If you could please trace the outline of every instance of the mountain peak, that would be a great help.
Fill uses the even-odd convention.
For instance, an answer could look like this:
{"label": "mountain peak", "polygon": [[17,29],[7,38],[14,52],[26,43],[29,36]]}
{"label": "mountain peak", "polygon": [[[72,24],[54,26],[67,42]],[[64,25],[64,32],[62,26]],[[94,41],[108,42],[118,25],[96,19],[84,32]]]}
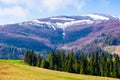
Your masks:
{"label": "mountain peak", "polygon": [[[63,29],[63,31],[68,27],[74,25],[80,25],[93,24],[93,23],[105,21],[113,19],[119,19],[118,17],[102,14],[92,13],[94,14],[89,14],[78,16],[57,16],[41,19],[31,20],[31,21],[20,23],[20,25],[25,24],[36,26],[40,26],[45,28],[45,27],[56,30],[58,28]],[[46,25],[48,26],[45,26]]]}

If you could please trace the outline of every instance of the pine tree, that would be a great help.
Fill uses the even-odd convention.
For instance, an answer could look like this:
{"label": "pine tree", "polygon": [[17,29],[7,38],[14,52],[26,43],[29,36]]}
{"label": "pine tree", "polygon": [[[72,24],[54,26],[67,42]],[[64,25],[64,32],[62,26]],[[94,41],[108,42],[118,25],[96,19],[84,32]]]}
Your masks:
{"label": "pine tree", "polygon": [[74,55],[73,51],[70,51],[68,54],[68,64],[69,70],[67,71],[71,72],[74,72],[73,63],[74,65]]}
{"label": "pine tree", "polygon": [[30,53],[30,51],[26,51],[26,52],[24,56],[24,62],[27,63],[28,63],[28,61],[29,57],[28,57]]}
{"label": "pine tree", "polygon": [[70,68],[68,62],[69,62],[68,58],[66,58],[64,67],[64,71],[69,72],[70,69],[68,68]]}
{"label": "pine tree", "polygon": [[32,66],[32,55],[31,51],[27,51],[24,58],[24,61],[31,66]]}
{"label": "pine tree", "polygon": [[55,63],[54,58],[55,58],[54,55],[53,51],[50,51],[48,57],[49,65],[49,69],[52,69],[53,71],[54,67],[54,61]]}
{"label": "pine tree", "polygon": [[46,68],[47,63],[45,59],[42,59],[41,64],[41,68]]}
{"label": "pine tree", "polygon": [[119,56],[118,65],[118,69],[117,72],[118,70],[117,78],[120,78],[120,58]]}
{"label": "pine tree", "polygon": [[59,50],[56,50],[55,59],[55,67],[57,70],[61,70],[61,56]]}
{"label": "pine tree", "polygon": [[91,58],[89,58],[88,61],[87,74],[93,75],[94,71],[93,73],[93,66]]}
{"label": "pine tree", "polygon": [[63,50],[61,54],[61,70],[63,70],[64,72],[65,68],[65,62],[66,58],[64,50]]}
{"label": "pine tree", "polygon": [[107,60],[104,54],[105,53],[102,53],[99,58],[99,62],[100,74],[102,76],[106,76],[107,72],[106,73],[107,67],[106,68],[107,63],[106,65]]}
{"label": "pine tree", "polygon": [[117,54],[115,58],[116,66],[116,77],[120,77],[119,74],[120,73],[119,70],[120,65],[119,62],[120,64],[119,60],[120,62],[119,57]]}
{"label": "pine tree", "polygon": [[77,56],[76,58],[75,56],[74,61],[73,68],[75,73],[79,73],[80,66],[79,65]]}
{"label": "pine tree", "polygon": [[87,74],[87,67],[88,63],[86,54],[83,53],[80,57],[80,74]]}
{"label": "pine tree", "polygon": [[108,77],[112,77],[113,73],[112,68],[113,70],[113,61],[111,56],[109,54],[107,61],[107,68],[108,72],[107,75]]}
{"label": "pine tree", "polygon": [[40,52],[37,56],[37,66],[40,67],[41,63],[41,56]]}
{"label": "pine tree", "polygon": [[32,66],[36,66],[37,62],[37,58],[34,52],[34,51],[31,52],[32,60]]}
{"label": "pine tree", "polygon": [[113,77],[120,77],[118,76],[119,74],[118,70],[120,66],[119,65],[119,56],[117,55],[115,55],[113,65]]}
{"label": "pine tree", "polygon": [[92,69],[92,74],[95,75],[99,75],[99,68],[98,64],[99,66],[98,61],[98,53],[97,52],[95,53],[96,52],[92,53],[91,60],[90,58],[91,62],[92,66],[91,65]]}

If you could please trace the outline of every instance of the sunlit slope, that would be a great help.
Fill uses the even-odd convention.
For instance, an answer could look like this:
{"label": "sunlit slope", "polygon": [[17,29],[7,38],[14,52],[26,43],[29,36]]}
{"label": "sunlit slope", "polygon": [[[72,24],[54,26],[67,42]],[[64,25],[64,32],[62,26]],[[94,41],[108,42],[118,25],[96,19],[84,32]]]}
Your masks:
{"label": "sunlit slope", "polygon": [[120,80],[118,79],[104,77],[92,76],[84,75],[76,74],[68,73],[64,72],[56,71],[45,69],[34,67],[29,66],[24,64],[22,61],[18,61],[17,59],[17,61],[11,60],[0,60],[0,80]]}
{"label": "sunlit slope", "polygon": [[114,53],[119,55],[120,57],[120,45],[116,45],[118,46],[107,46],[103,49],[106,51],[110,53],[114,54]]}

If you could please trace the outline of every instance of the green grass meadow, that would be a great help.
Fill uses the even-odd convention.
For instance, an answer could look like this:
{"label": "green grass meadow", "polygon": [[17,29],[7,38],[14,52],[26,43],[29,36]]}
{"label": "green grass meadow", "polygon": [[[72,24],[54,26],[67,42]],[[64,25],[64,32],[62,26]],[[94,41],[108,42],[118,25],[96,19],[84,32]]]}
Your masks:
{"label": "green grass meadow", "polygon": [[103,77],[93,76],[87,75],[75,74],[64,72],[57,71],[45,69],[36,67],[32,67],[28,65],[27,65],[21,60],[0,60],[0,80],[118,80],[120,79],[113,78]]}

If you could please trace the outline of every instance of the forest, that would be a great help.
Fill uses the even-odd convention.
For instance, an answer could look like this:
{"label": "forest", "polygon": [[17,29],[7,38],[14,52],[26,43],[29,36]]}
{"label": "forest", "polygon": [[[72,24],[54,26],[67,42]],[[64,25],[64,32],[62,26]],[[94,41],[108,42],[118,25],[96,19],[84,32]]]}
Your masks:
{"label": "forest", "polygon": [[37,54],[34,53],[34,51],[29,51],[29,50],[25,53],[24,58],[24,62],[29,65],[31,66],[35,66],[48,69],[60,71],[71,72],[69,73],[83,74],[99,76],[109,77],[120,78],[120,57],[117,55],[106,54],[105,52],[97,53],[99,52],[93,52],[88,56],[87,54],[83,53],[78,56],[79,55],[74,55],[76,54],[72,51],[70,51],[66,54],[64,50],[60,51],[58,50],[54,51],[50,51],[47,57],[42,57],[41,53]]}

